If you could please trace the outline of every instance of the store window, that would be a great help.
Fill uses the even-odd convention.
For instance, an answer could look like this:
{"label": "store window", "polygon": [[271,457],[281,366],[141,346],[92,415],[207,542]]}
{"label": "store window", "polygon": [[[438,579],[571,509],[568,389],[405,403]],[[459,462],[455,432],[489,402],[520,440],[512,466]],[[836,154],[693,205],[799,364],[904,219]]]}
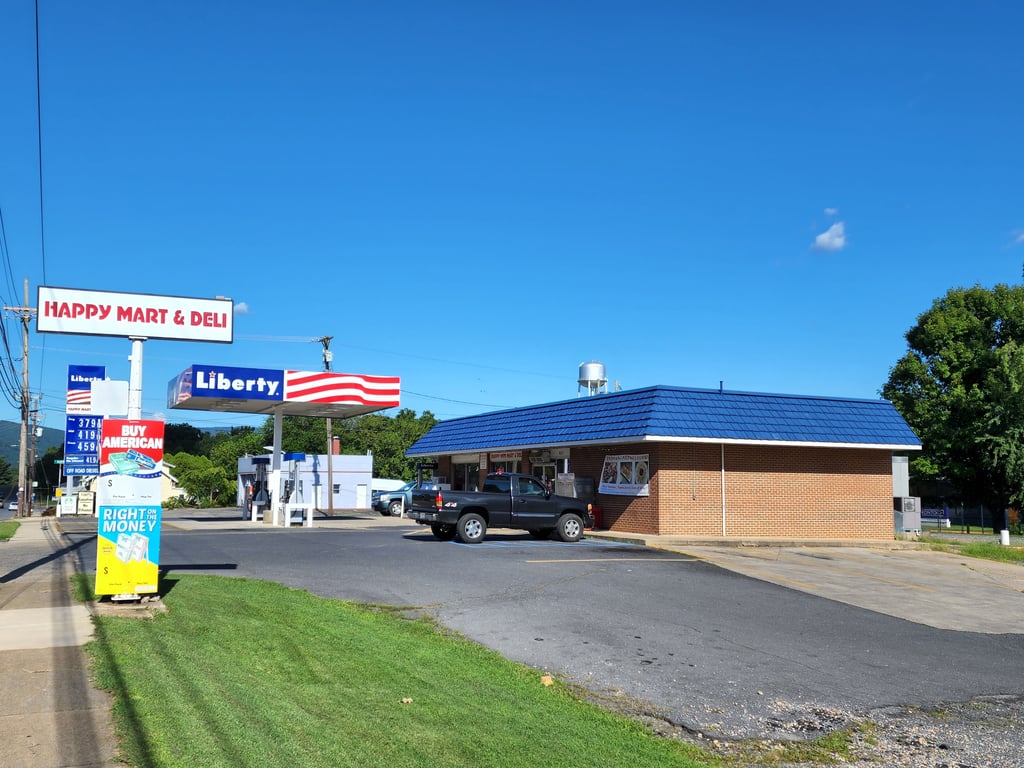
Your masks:
{"label": "store window", "polygon": [[453,465],[453,490],[468,491],[475,491],[479,490],[480,463],[476,463],[457,463]]}
{"label": "store window", "polygon": [[492,461],[489,468],[489,473],[503,473],[520,472],[521,461],[517,459],[518,460]]}

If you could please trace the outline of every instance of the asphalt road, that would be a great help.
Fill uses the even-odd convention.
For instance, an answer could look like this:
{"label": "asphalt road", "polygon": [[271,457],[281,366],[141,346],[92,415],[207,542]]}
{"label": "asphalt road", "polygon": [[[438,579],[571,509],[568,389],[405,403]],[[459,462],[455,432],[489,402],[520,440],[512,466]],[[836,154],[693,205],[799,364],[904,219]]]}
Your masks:
{"label": "asphalt road", "polygon": [[[686,555],[590,538],[576,544],[534,540],[517,532],[492,532],[482,545],[436,542],[423,528],[389,520],[387,525],[342,529],[177,530],[164,525],[160,565],[170,573],[202,573],[268,579],[328,597],[405,607],[435,616],[441,623],[509,657],[554,674],[614,700],[639,702],[629,711],[646,711],[702,733],[727,737],[799,735],[830,725],[829,713],[837,709],[868,716],[873,709],[901,705],[924,707],[986,695],[1024,694],[1024,635],[951,631],[918,624],[744,576]],[[89,569],[96,567],[89,524],[70,521],[63,526]]]}

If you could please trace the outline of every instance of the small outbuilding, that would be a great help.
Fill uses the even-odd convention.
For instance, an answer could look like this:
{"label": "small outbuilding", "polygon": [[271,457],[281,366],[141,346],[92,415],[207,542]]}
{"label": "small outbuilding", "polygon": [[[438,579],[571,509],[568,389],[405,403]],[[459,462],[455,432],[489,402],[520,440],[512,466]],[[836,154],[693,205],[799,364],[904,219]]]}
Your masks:
{"label": "small outbuilding", "polygon": [[483,476],[497,469],[531,473],[547,482],[555,492],[586,498],[594,504],[599,527],[631,533],[708,537],[893,538],[893,456],[921,449],[921,442],[889,401],[786,395],[654,386],[647,388],[580,397],[570,400],[494,412],[440,422],[408,449],[406,456],[437,461],[436,478],[459,490],[480,488]]}

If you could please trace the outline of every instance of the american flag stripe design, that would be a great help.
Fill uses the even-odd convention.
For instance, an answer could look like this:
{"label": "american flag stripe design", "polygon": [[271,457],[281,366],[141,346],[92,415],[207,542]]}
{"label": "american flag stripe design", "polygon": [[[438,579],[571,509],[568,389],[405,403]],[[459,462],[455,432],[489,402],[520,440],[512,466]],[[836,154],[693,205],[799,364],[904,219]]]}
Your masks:
{"label": "american flag stripe design", "polygon": [[67,404],[83,404],[87,405],[91,404],[91,389],[86,389],[84,390],[67,390]]}
{"label": "american flag stripe design", "polygon": [[283,398],[287,402],[350,403],[387,407],[399,405],[400,387],[399,377],[357,375],[329,372],[285,371]]}

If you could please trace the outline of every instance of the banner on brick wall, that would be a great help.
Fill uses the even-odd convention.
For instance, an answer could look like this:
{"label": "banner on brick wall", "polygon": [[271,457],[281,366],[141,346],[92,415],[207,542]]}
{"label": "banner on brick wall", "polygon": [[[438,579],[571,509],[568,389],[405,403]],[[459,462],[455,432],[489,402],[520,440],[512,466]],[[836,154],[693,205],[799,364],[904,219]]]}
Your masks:
{"label": "banner on brick wall", "polygon": [[624,455],[610,455],[605,457],[598,491],[603,494],[630,496],[649,496],[650,464],[648,454],[626,454]]}

